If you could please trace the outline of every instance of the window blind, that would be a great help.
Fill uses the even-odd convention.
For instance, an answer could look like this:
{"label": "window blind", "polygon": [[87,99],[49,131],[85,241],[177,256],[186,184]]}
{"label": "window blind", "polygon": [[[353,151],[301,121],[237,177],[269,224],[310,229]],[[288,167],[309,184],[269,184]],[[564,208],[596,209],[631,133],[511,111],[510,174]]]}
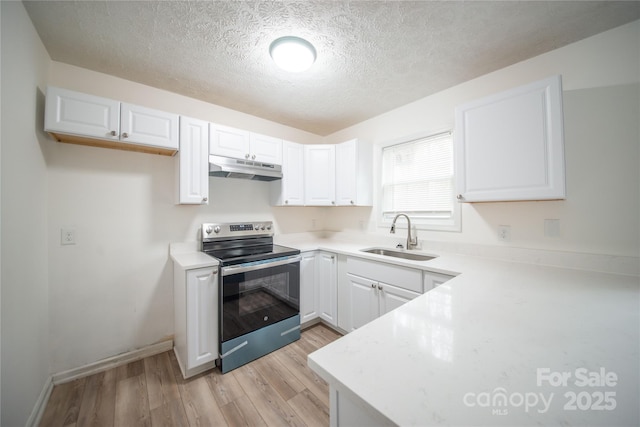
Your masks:
{"label": "window blind", "polygon": [[450,219],[453,215],[453,146],[451,133],[449,132],[382,148],[382,213],[385,218],[391,217],[400,212],[407,213],[413,218],[435,219],[439,218]]}

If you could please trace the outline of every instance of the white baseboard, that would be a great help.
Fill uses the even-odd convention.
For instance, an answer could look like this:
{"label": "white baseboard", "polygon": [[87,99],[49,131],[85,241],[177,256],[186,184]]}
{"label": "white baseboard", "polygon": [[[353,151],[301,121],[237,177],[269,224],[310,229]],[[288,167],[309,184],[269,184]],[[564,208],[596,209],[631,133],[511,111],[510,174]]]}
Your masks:
{"label": "white baseboard", "polygon": [[158,343],[139,349],[124,353],[98,361],[81,367],[72,369],[58,373],[52,375],[52,383],[56,385],[72,381],[73,380],[91,375],[116,367],[170,350],[173,348],[173,340],[169,340]]}
{"label": "white baseboard", "polygon": [[50,397],[54,385],[50,376],[44,385],[44,386],[25,425],[28,427],[35,427],[39,425]]}

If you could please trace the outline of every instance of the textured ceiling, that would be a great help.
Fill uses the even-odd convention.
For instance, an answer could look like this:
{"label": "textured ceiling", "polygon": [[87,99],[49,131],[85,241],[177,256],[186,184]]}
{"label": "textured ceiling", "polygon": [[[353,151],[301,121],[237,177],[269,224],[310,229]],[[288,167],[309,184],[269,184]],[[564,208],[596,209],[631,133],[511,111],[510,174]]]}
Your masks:
{"label": "textured ceiling", "polygon": [[[584,1],[339,1],[24,1],[25,6],[52,59],[171,91],[322,135],[328,134],[473,78],[640,18],[640,2]],[[291,74],[277,69],[268,55],[269,43],[283,35],[299,35],[315,45],[319,57],[313,67],[305,73]]]}

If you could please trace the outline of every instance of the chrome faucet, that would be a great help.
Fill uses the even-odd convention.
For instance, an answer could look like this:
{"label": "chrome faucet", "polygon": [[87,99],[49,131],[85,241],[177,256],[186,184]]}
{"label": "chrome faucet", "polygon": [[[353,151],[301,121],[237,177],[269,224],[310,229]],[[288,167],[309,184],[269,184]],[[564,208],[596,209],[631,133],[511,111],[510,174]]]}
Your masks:
{"label": "chrome faucet", "polygon": [[395,229],[396,221],[398,217],[403,216],[407,219],[408,225],[408,229],[406,247],[407,250],[417,247],[418,244],[417,235],[412,238],[411,233],[411,222],[409,216],[405,214],[401,213],[397,214],[393,220],[390,231],[390,233],[395,234]]}

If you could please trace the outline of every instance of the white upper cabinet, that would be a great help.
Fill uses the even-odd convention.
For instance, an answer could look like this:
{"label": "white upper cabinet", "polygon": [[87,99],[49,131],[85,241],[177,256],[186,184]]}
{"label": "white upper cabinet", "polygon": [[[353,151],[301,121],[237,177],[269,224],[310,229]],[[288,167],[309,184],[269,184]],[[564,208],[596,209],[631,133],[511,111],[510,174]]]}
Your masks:
{"label": "white upper cabinet", "polygon": [[303,145],[287,141],[283,141],[282,150],[282,172],[283,176],[281,180],[276,180],[271,183],[271,199],[272,205],[279,206],[300,206],[304,205],[304,150]]}
{"label": "white upper cabinet", "polygon": [[336,204],[335,197],[335,184],[336,180],[335,157],[335,145],[304,145],[304,189],[305,205],[320,206],[333,206]]}
{"label": "white upper cabinet", "polygon": [[63,142],[169,155],[173,155],[178,149],[178,115],[160,111],[55,87],[48,87],[45,110],[45,130],[59,141]]}
{"label": "white upper cabinet", "polygon": [[372,206],[372,146],[355,139],[336,145],[336,204],[340,206]]}
{"label": "white upper cabinet", "polygon": [[249,152],[250,136],[249,132],[229,127],[210,123],[210,134],[209,146],[210,154],[228,157],[245,159],[249,157]]}
{"label": "white upper cabinet", "polygon": [[208,204],[209,184],[208,165],[208,151],[209,131],[208,122],[196,119],[180,116],[180,149],[176,159],[177,166],[178,186],[178,204]]}
{"label": "white upper cabinet", "polygon": [[282,145],[283,143],[281,139],[263,135],[252,133],[250,135],[250,159],[253,160],[266,163],[281,165],[283,161]]}
{"label": "white upper cabinet", "polygon": [[246,131],[216,124],[210,124],[210,154],[239,159],[244,159],[273,164],[282,164],[282,140],[277,138],[253,133]]}
{"label": "white upper cabinet", "polygon": [[121,131],[120,138],[122,142],[129,142],[153,146],[178,149],[178,115],[159,111],[131,104],[121,103]]}
{"label": "white upper cabinet", "polygon": [[119,141],[120,119],[120,102],[99,97],[48,86],[46,99],[45,118],[45,130],[49,132],[58,132],[104,139]]}
{"label": "white upper cabinet", "polygon": [[465,202],[565,199],[565,170],[561,76],[554,76],[549,78],[468,103],[456,108],[454,141],[457,191],[459,200]]}

